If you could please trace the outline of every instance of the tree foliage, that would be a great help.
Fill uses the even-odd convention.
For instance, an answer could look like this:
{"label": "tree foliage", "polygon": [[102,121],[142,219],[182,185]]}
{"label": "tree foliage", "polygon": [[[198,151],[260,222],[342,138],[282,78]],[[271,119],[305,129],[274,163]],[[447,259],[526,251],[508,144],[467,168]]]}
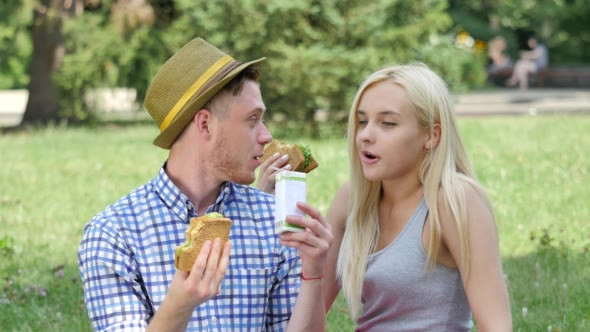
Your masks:
{"label": "tree foliage", "polygon": [[[389,0],[268,0],[216,1],[192,0],[84,0],[84,13],[66,19],[63,29],[66,51],[60,70],[55,76],[61,101],[61,117],[87,121],[96,105],[88,104],[87,92],[98,87],[131,87],[137,90],[138,102],[142,101],[150,81],[165,60],[192,38],[199,36],[243,61],[266,56],[268,60],[262,66],[261,84],[270,117],[278,120],[305,124],[304,133],[318,135],[322,129],[314,119],[320,111],[326,119],[337,120],[344,119],[354,93],[367,73],[389,64],[423,61],[444,77],[455,92],[480,86],[485,81],[485,57],[481,49],[458,46],[454,36],[463,29],[476,38],[487,40],[497,34],[504,34],[513,49],[517,48],[516,31],[534,27],[546,39],[554,64],[561,61],[580,62],[590,57],[588,45],[590,32],[577,28],[578,21],[590,18],[588,0],[534,0],[512,1],[423,0],[411,1]],[[31,33],[32,7],[41,0],[6,0],[6,5],[0,9],[0,15],[9,19],[0,24],[0,52],[3,70],[0,74],[0,87],[23,87],[27,78],[24,68],[29,62],[31,43],[24,35]],[[301,134],[301,129],[285,122],[281,128],[292,128]]]}
{"label": "tree foliage", "polygon": [[[448,43],[432,43],[433,37],[439,36],[449,29],[452,23],[446,12],[445,2],[430,0],[410,2],[391,0],[374,1],[369,4],[359,0],[338,1],[334,0],[216,1],[192,0],[152,1],[152,14],[149,19],[138,18],[137,12],[127,13],[116,12],[115,1],[103,0],[98,8],[68,20],[64,28],[67,52],[58,79],[63,99],[64,116],[86,119],[94,105],[88,105],[84,97],[89,89],[100,86],[125,86],[137,88],[138,99],[142,100],[151,79],[163,62],[190,39],[200,36],[239,59],[246,60],[265,56],[269,58],[262,68],[261,84],[270,115],[277,119],[289,119],[305,125],[306,134],[318,135],[320,131],[317,121],[311,121],[318,110],[323,110],[330,119],[342,119],[356,89],[368,73],[387,64],[423,61],[449,78],[453,87],[464,88],[482,83],[484,77],[473,73],[483,73],[480,59]],[[449,67],[449,61],[457,65]],[[465,66],[466,62],[477,65]]]}
{"label": "tree foliage", "polygon": [[32,1],[28,0],[3,0],[0,10],[0,51],[0,89],[6,89],[25,88],[29,82],[28,69],[32,48],[30,26],[32,19]]}
{"label": "tree foliage", "polygon": [[583,28],[590,19],[590,1],[586,0],[521,0],[517,1],[495,0],[451,0],[451,6],[450,13],[455,22],[455,27],[469,31],[473,36],[487,41],[496,35],[505,36],[514,59],[518,56],[517,50],[524,47],[523,35],[533,32],[545,42],[549,49],[551,64],[587,64],[590,57],[590,30]]}
{"label": "tree foliage", "polygon": [[452,57],[439,62],[440,56],[426,51],[422,46],[429,43],[432,36],[438,36],[449,28],[452,22],[446,12],[445,3],[440,1],[407,1],[384,0],[368,3],[364,1],[304,0],[220,2],[185,0],[176,2],[182,15],[169,27],[174,36],[183,36],[182,41],[197,36],[202,36],[210,42],[242,59],[252,59],[267,55],[268,61],[262,68],[263,73],[261,80],[264,96],[271,113],[287,115],[277,118],[294,120],[307,124],[306,133],[317,134],[317,122],[312,121],[317,110],[324,110],[330,119],[341,118],[340,114],[348,108],[353,94],[368,73],[389,64],[411,62],[419,58],[440,70],[445,61],[453,61]]}

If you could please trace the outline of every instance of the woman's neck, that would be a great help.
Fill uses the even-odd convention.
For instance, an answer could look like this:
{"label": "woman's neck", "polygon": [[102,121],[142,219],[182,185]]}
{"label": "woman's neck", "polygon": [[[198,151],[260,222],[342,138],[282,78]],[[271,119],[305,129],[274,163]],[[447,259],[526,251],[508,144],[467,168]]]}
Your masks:
{"label": "woman's neck", "polygon": [[422,199],[423,195],[423,186],[417,177],[407,177],[401,180],[389,181],[382,181],[382,195],[381,199],[382,203],[392,207],[405,202],[416,202]]}

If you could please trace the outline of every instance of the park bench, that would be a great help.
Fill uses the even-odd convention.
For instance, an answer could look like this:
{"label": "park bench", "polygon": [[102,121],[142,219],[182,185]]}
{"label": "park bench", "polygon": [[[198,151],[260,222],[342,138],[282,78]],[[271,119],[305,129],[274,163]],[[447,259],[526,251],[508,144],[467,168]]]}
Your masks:
{"label": "park bench", "polygon": [[[538,72],[529,75],[529,85],[536,87],[566,87],[581,88],[590,87],[590,66],[551,66],[541,70]],[[490,74],[488,74],[488,82],[500,86],[504,86],[504,82],[512,75],[512,69],[504,69],[504,70]]]}

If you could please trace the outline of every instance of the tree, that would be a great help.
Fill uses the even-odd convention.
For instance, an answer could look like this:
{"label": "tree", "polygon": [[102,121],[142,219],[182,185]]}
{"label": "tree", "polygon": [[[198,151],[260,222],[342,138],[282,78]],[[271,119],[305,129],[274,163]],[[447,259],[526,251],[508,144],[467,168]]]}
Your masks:
{"label": "tree", "polygon": [[590,48],[584,46],[590,44],[590,30],[581,28],[590,18],[590,8],[588,0],[569,0],[565,1],[545,0],[451,0],[450,12],[455,22],[456,27],[469,31],[474,37],[487,40],[497,35],[503,35],[507,40],[513,57],[518,57],[518,49],[526,46],[526,37],[531,32],[535,32],[549,48],[550,54],[550,63],[555,64],[587,64],[590,57]]}
{"label": "tree", "polygon": [[19,89],[26,88],[29,81],[28,76],[29,61],[31,52],[31,45],[29,27],[32,15],[32,0],[4,0],[0,8],[0,89]]}
{"label": "tree", "polygon": [[33,46],[30,68],[29,97],[22,123],[46,123],[60,120],[60,105],[54,75],[60,67],[65,51],[62,30],[63,22],[66,17],[82,13],[82,4],[80,0],[41,0],[34,9],[32,34]]}
{"label": "tree", "polygon": [[[245,0],[236,2],[197,0],[180,0],[176,2],[182,16],[174,22],[169,33],[179,36],[193,37],[200,36],[241,59],[251,59],[263,56],[269,57],[267,63],[263,64],[261,80],[264,97],[271,115],[282,112],[282,118],[291,120],[299,126],[293,128],[293,133],[319,135],[318,122],[313,120],[317,111],[321,110],[331,119],[345,118],[353,94],[367,74],[386,64],[410,62],[417,58],[416,52],[420,45],[428,44],[431,36],[436,36],[448,29],[452,23],[446,12],[446,2],[435,0],[408,1],[384,0],[367,2],[359,0],[288,0],[263,1]],[[280,127],[283,132],[291,126],[289,122]]]}

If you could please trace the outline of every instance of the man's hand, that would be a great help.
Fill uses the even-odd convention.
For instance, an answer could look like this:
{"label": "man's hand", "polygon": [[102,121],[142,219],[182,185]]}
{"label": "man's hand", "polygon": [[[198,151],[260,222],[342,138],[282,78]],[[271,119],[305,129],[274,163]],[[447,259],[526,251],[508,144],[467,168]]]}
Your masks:
{"label": "man's hand", "polygon": [[287,164],[288,160],[288,155],[280,156],[279,152],[275,154],[268,158],[265,162],[261,164],[257,184],[257,188],[267,193],[274,194],[275,190],[275,176],[277,172],[277,169],[291,170],[291,165]]}
{"label": "man's hand", "polygon": [[228,242],[222,247],[220,238],[216,238],[213,242],[207,240],[200,251],[190,272],[187,272],[177,269],[171,283],[168,293],[159,309],[150,323],[148,331],[161,331],[164,329],[172,331],[182,331],[186,328],[195,307],[214,297],[220,293],[220,286],[227,271],[229,260],[231,244]]}
{"label": "man's hand", "polygon": [[214,297],[219,293],[221,283],[226,273],[229,260],[230,244],[228,241],[222,249],[221,245],[221,241],[218,237],[213,243],[206,241],[198,255],[190,272],[177,270],[173,278],[168,295],[172,299],[174,300],[180,310],[186,310],[192,312],[195,307]]}

